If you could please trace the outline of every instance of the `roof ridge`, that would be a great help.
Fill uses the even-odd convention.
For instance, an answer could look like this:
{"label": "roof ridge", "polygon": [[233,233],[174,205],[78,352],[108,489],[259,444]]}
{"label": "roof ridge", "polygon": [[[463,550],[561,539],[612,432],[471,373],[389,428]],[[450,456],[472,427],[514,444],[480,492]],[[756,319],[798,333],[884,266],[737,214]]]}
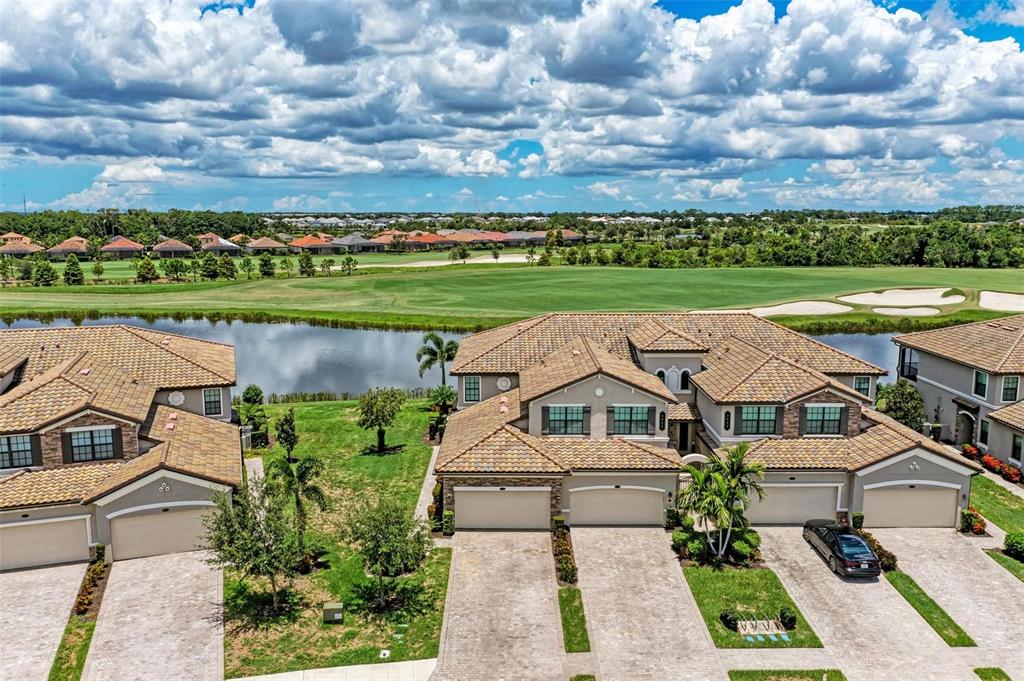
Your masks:
{"label": "roof ridge", "polygon": [[926,329],[893,336],[893,340],[921,335],[935,332],[950,328],[964,328],[994,323],[1014,319],[1019,319],[1024,322],[1024,314],[1010,315],[960,324],[956,324],[949,326]]}
{"label": "roof ridge", "polygon": [[594,352],[594,348],[591,345],[591,340],[585,334],[580,334],[578,337],[580,338],[583,345],[590,357],[593,364],[598,372],[602,372],[603,368],[602,362],[598,358],[597,354]]}
{"label": "roof ridge", "polygon": [[769,319],[755,315],[750,315],[762,321],[783,330],[789,334],[794,334],[799,337],[830,351],[840,354],[861,364],[869,367],[887,372],[887,371],[856,356],[822,342],[808,335],[803,334],[788,328]]}
{"label": "roof ridge", "polygon": [[1010,344],[1009,348],[1003,355],[997,366],[1000,369],[1004,368],[1011,354],[1014,353],[1024,340],[1024,326],[1019,330],[1016,341]]}
{"label": "roof ridge", "polygon": [[[185,361],[226,381],[231,380],[226,376],[196,361],[169,347],[145,337],[138,333],[136,328],[125,325],[121,328],[124,328],[137,337],[144,341]],[[209,342],[201,339],[197,339],[203,342]],[[183,339],[188,337],[181,336]]]}

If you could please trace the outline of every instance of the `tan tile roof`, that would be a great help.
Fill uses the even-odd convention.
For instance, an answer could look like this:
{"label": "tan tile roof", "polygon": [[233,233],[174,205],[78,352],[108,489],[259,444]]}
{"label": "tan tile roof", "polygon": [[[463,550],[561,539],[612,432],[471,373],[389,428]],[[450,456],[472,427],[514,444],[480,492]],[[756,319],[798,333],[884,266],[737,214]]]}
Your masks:
{"label": "tan tile roof", "polygon": [[627,334],[628,340],[639,350],[647,352],[702,352],[708,350],[707,346],[688,335],[680,331],[667,326],[656,318],[651,318],[640,323]]}
{"label": "tan tile roof", "polygon": [[577,336],[542,359],[537,363],[520,371],[519,397],[524,402],[528,402],[553,391],[598,374],[609,376],[652,394],[675,403],[676,398],[662,381],[638,367],[630,360],[612,353],[602,347],[597,341],[581,336]]}
{"label": "tan tile roof", "polygon": [[270,237],[260,237],[260,238],[250,241],[245,245],[248,249],[259,249],[263,248],[270,249],[277,249],[286,248],[285,244]]}
{"label": "tan tile roof", "polygon": [[670,404],[666,411],[667,419],[671,421],[696,422],[701,421],[701,416],[696,404],[685,402]]}
{"label": "tan tile roof", "polygon": [[119,462],[105,462],[73,465],[56,468],[21,472],[0,477],[0,509],[18,508],[79,502],[87,492],[123,465]]}
{"label": "tan tile roof", "polygon": [[36,253],[44,249],[37,244],[12,241],[0,246],[0,255],[20,255]]}
{"label": "tan tile roof", "polygon": [[451,473],[463,472],[468,473],[550,473],[561,474],[567,472],[566,466],[551,455],[537,437],[533,437],[512,426],[503,425],[463,451],[447,458],[436,466],[435,470]]}
{"label": "tan tile roof", "polygon": [[954,326],[896,336],[892,339],[895,343],[917,349],[992,373],[1024,373],[1024,314],[1010,317]]}
{"label": "tan tile roof", "polygon": [[144,245],[124,237],[118,237],[109,243],[101,247],[100,251],[140,251],[145,249]]}
{"label": "tan tile roof", "polygon": [[193,247],[181,241],[174,239],[168,239],[159,243],[153,247],[153,252],[192,252],[194,251]]}
{"label": "tan tile roof", "polygon": [[87,350],[98,360],[128,372],[135,378],[161,389],[235,385],[236,378],[233,346],[151,330],[121,325],[80,327],[55,327],[0,330],[0,347],[12,355],[19,354],[28,358],[24,371],[24,381]]}
{"label": "tan tile roof", "polygon": [[855,436],[847,438],[812,438],[764,439],[751,444],[748,455],[754,460],[763,462],[770,469],[815,469],[855,471],[918,447],[971,469],[980,471],[981,467],[976,463],[958,456],[954,452],[873,409],[863,409],[862,414],[868,422],[867,427]]}
{"label": "tan tile roof", "polygon": [[1024,431],[1024,399],[1013,404],[991,412],[989,413],[988,417],[994,420],[1014,428]]}
{"label": "tan tile roof", "polygon": [[126,372],[99,361],[90,353],[80,352],[69,359],[36,376],[26,376],[22,383],[0,396],[0,433],[29,432],[86,409],[93,409],[140,423],[145,419],[156,392],[154,387],[139,381]]}
{"label": "tan tile roof", "polygon": [[867,401],[864,396],[822,373],[802,367],[792,360],[758,348],[743,340],[732,337],[715,346],[703,359],[706,368],[691,377],[691,381],[714,401],[723,404],[784,403],[826,388],[834,389],[859,402]]}
{"label": "tan tile roof", "polygon": [[140,431],[140,437],[158,443],[143,455],[127,461],[107,478],[101,481],[87,494],[86,504],[157,470],[164,469],[232,486],[240,485],[242,461],[238,427],[232,424],[161,405],[154,405]]}
{"label": "tan tile roof", "polygon": [[681,465],[681,458],[675,450],[667,447],[659,447],[623,438],[591,439],[541,438],[545,445],[549,450],[557,453],[557,458],[574,470],[672,470],[679,469]]}
{"label": "tan tile roof", "polygon": [[628,356],[629,350],[628,334],[645,322],[654,319],[710,348],[730,336],[736,336],[756,346],[776,353],[809,368],[828,374],[865,375],[883,375],[885,370],[763,318],[744,313],[619,313],[549,314],[474,334],[464,339],[451,371],[456,374],[499,374],[518,373],[577,336],[586,336],[611,352],[623,357]]}
{"label": "tan tile roof", "polygon": [[87,252],[88,246],[87,240],[81,237],[73,236],[46,250],[50,253],[57,253],[70,252],[83,253]]}

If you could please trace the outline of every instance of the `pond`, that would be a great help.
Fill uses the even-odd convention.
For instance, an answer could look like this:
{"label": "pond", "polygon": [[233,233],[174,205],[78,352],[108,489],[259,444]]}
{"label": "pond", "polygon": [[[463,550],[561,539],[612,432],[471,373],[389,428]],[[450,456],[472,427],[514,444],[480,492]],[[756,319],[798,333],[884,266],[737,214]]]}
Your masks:
{"label": "pond", "polygon": [[[439,370],[435,368],[420,378],[415,354],[422,342],[422,332],[383,330],[330,328],[297,323],[262,323],[161,319],[150,321],[140,318],[101,318],[81,321],[83,325],[124,324],[233,344],[236,348],[237,375],[239,387],[256,382],[268,393],[327,392],[359,394],[372,387],[429,388],[439,383]],[[885,380],[893,380],[897,358],[896,348],[890,341],[892,334],[833,334],[814,337],[823,342],[889,370],[891,375]],[[16,320],[8,328],[37,328],[49,323],[31,320]],[[70,327],[74,322],[68,319],[59,319],[48,324]],[[444,339],[460,339],[464,334],[444,333]]]}

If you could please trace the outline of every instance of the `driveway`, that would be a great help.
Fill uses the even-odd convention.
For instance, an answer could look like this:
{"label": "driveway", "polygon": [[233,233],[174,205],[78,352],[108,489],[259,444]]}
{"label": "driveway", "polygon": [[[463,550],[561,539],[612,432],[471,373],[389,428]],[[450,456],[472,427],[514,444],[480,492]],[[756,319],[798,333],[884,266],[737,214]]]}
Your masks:
{"label": "driveway", "polygon": [[434,681],[475,681],[481,679],[500,681],[552,680],[561,678],[564,652],[549,532],[481,532],[459,531],[455,537],[438,667],[430,678]]}
{"label": "driveway", "polygon": [[4,651],[0,661],[0,678],[33,681],[47,679],[84,574],[86,563],[75,564],[0,573],[0,592],[2,599],[0,610],[0,650]]}
{"label": "driveway", "polygon": [[579,581],[596,661],[597,677],[601,679],[687,679],[702,680],[725,677],[723,671],[717,668],[715,649],[664,530],[656,528],[578,527],[571,530],[575,556],[579,570]]}
{"label": "driveway", "polygon": [[[820,557],[802,538],[801,527],[758,527],[762,540],[762,552],[767,563],[774,570],[825,646],[850,681],[888,679],[905,679],[947,681],[958,679],[977,681],[966,656],[947,645],[884,578],[873,580],[847,580],[834,576]],[[895,545],[894,549],[902,565],[905,552]]]}
{"label": "driveway", "polygon": [[218,681],[223,678],[222,572],[205,564],[206,552],[197,551],[114,562],[83,674],[84,681],[103,681],[111,679],[122,681],[165,680],[170,678]]}
{"label": "driveway", "polygon": [[876,529],[874,535],[897,555],[901,569],[906,572],[973,638],[980,648],[989,649],[996,655],[1003,654],[1005,662],[1001,666],[1008,670],[1021,666],[1021,644],[1024,640],[1024,584],[983,552],[982,546],[989,543],[983,538],[967,537],[949,529],[930,528]]}

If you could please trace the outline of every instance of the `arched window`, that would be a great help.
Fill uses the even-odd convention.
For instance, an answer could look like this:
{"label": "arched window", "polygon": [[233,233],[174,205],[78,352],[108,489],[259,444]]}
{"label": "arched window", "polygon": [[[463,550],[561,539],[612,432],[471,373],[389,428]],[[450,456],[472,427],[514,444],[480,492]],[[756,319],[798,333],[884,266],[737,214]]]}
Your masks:
{"label": "arched window", "polygon": [[679,388],[680,392],[682,392],[690,390],[690,372],[685,370],[680,374],[680,384]]}
{"label": "arched window", "polygon": [[667,385],[666,379],[666,375],[664,370],[658,369],[656,373],[657,378]]}

